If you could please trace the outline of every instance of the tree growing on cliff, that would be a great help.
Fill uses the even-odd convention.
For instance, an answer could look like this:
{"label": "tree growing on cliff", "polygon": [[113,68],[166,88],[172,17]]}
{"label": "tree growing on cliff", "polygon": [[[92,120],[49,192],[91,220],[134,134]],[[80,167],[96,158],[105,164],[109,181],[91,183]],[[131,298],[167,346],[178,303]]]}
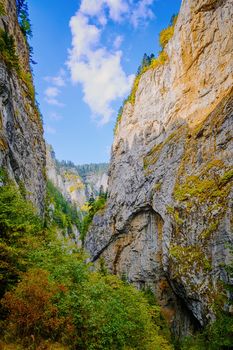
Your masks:
{"label": "tree growing on cliff", "polygon": [[20,27],[24,35],[27,39],[32,37],[32,33],[31,24],[29,16],[28,4],[26,0],[16,0],[17,14]]}

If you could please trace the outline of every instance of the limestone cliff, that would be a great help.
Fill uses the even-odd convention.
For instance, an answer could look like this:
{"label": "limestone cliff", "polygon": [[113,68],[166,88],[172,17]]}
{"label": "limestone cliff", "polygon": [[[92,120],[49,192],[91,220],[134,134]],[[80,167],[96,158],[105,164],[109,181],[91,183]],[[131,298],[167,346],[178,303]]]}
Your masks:
{"label": "limestone cliff", "polygon": [[47,144],[46,147],[46,164],[48,180],[49,178],[53,183],[61,192],[66,199],[80,209],[86,201],[85,186],[82,181],[77,171],[73,168],[71,169],[66,167],[62,167],[55,158],[55,154],[51,146]]}
{"label": "limestone cliff", "polygon": [[224,269],[224,265],[229,257],[227,244],[233,241],[232,228],[233,221],[232,210],[233,146],[232,142],[233,126],[232,120],[233,106],[232,99],[233,65],[232,24],[233,0],[183,0],[180,12],[176,23],[173,37],[165,48],[168,58],[166,62],[155,69],[149,69],[141,77],[137,90],[134,104],[129,102],[125,104],[122,116],[117,128],[113,145],[109,175],[109,197],[105,213],[95,217],[85,243],[93,261],[103,256],[109,268],[115,273],[126,276],[129,281],[140,287],[150,286],[154,291],[162,307],[164,314],[176,335],[186,334],[191,330],[200,328],[213,318],[212,306],[216,296],[221,292],[221,281],[227,281],[228,277]]}
{"label": "limestone cliff", "polygon": [[90,165],[76,166],[70,161],[66,162],[64,161],[60,162],[56,159],[55,154],[52,147],[47,144],[46,147],[46,166],[48,179],[50,179],[56,187],[60,190],[63,195],[68,201],[76,206],[79,211],[88,200],[92,194],[95,196],[99,194],[100,189],[102,185],[103,191],[107,191],[107,183],[108,179],[107,172],[107,163],[106,166],[95,164]]}
{"label": "limestone cliff", "polygon": [[27,197],[31,200],[41,213],[43,212],[45,188],[45,146],[43,138],[43,128],[39,113],[35,103],[34,92],[29,63],[29,48],[24,35],[18,23],[15,0],[6,0],[2,2],[6,12],[1,14],[0,21],[1,46],[0,59],[0,167],[4,167],[7,171],[9,176],[18,184],[22,185],[26,188]]}

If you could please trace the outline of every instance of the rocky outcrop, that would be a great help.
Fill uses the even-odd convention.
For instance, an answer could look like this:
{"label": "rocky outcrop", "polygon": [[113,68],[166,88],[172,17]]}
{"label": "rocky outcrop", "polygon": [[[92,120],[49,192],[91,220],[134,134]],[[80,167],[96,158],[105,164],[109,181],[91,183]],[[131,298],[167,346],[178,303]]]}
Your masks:
{"label": "rocky outcrop", "polygon": [[[60,162],[56,160],[55,153],[51,145],[46,144],[46,168],[48,179],[52,181],[54,185],[58,188],[65,198],[71,203],[76,206],[79,211],[89,199],[93,195],[94,197],[98,195],[101,188],[105,193],[107,189],[108,176],[106,172],[107,166],[95,164],[90,165],[76,166],[70,161],[64,162],[66,161]],[[82,175],[79,174],[79,170],[80,172]]]}
{"label": "rocky outcrop", "polygon": [[86,239],[85,245],[94,262],[103,255],[110,271],[122,275],[140,288],[149,286],[155,293],[162,307],[163,312],[175,334],[179,336],[201,327],[214,317],[212,308],[216,295],[221,292],[221,281],[229,282],[224,267],[229,258],[228,244],[233,242],[232,229],[232,206],[233,120],[232,72],[233,68],[231,21],[233,10],[233,0],[218,1],[210,0],[201,1],[183,0],[173,36],[165,49],[169,58],[167,62],[156,69],[149,70],[142,75],[137,90],[135,104],[126,103],[114,140],[109,175],[109,196],[105,213],[96,216]]}
{"label": "rocky outcrop", "polygon": [[85,186],[76,169],[72,168],[62,167],[56,159],[55,154],[51,146],[47,144],[46,147],[46,163],[47,173],[48,179],[52,181],[55,186],[59,189],[65,198],[79,209],[84,205],[87,200],[85,192]]}
{"label": "rocky outcrop", "polygon": [[[23,185],[26,190],[27,198],[31,200],[41,214],[43,214],[45,189],[45,178],[46,174],[45,167],[45,146],[43,138],[43,128],[39,113],[36,107],[28,87],[23,79],[19,77],[15,70],[9,68],[4,60],[0,60],[0,167],[4,167],[7,171],[9,176],[19,185]],[[29,57],[29,50],[24,36],[20,28],[17,20],[15,0],[4,1],[6,15],[0,18],[0,29],[13,36],[20,65],[25,78],[30,74]]]}
{"label": "rocky outcrop", "polygon": [[82,177],[86,187],[86,194],[88,199],[93,193],[94,196],[98,195],[100,190],[102,189],[102,191],[107,192],[108,188],[108,170],[107,165],[106,167],[95,170],[87,171]]}

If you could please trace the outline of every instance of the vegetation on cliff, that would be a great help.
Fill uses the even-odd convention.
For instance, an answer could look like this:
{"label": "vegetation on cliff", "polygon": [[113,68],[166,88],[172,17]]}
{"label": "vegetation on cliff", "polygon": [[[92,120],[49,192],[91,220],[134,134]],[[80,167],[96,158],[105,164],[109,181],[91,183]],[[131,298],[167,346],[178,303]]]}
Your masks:
{"label": "vegetation on cliff", "polygon": [[54,224],[58,226],[63,232],[69,234],[67,235],[72,235],[73,231],[73,226],[79,227],[80,223],[80,219],[78,215],[76,207],[68,202],[63,196],[59,190],[54,186],[52,182],[48,180],[47,183],[47,200],[46,198],[47,206],[45,221],[47,226]]}
{"label": "vegetation on cliff", "polygon": [[[163,334],[164,324],[161,320],[159,306],[148,301],[145,295],[116,277],[108,274],[102,265],[98,271],[92,272],[91,265],[85,262],[86,256],[69,241],[58,239],[56,220],[52,222],[47,220],[45,225],[41,219],[37,217],[32,206],[24,200],[19,190],[3,174],[1,178],[0,197],[1,258],[0,262],[1,292],[1,345],[6,349],[37,349],[103,349],[172,349]],[[60,210],[66,210],[66,214],[72,220],[72,212],[66,209],[59,197],[60,205]],[[51,195],[51,186],[49,190]]]}
{"label": "vegetation on cliff", "polygon": [[0,56],[1,58],[5,63],[9,70],[15,69],[18,74],[20,69],[18,56],[17,56],[16,52],[14,39],[12,35],[2,29],[0,29]]}
{"label": "vegetation on cliff", "polygon": [[141,65],[139,67],[131,89],[130,95],[124,100],[123,104],[119,109],[114,129],[114,133],[116,133],[118,125],[121,120],[124,107],[124,105],[128,102],[134,105],[135,103],[136,94],[141,77],[147,70],[151,69],[155,69],[160,66],[166,63],[168,56],[165,50],[164,50],[170,39],[173,37],[175,25],[177,20],[178,15],[174,15],[171,19],[169,26],[160,32],[159,37],[159,42],[161,47],[161,51],[159,53],[158,57],[155,57],[153,53],[149,56],[146,54],[144,54]]}
{"label": "vegetation on cliff", "polygon": [[[33,83],[32,70],[32,64],[36,64],[32,57],[33,55],[33,49],[29,44],[29,40],[32,36],[32,32],[30,20],[29,18],[27,0],[20,0],[16,2],[17,14],[18,23],[23,35],[25,43],[28,53],[28,59],[31,65],[30,67],[25,67],[20,58],[21,53],[17,51],[14,35],[3,29],[0,29],[0,56],[10,72],[15,72],[17,76],[23,84],[22,85],[26,94],[30,99],[37,116],[40,118],[41,117],[35,97],[35,88]],[[0,1],[0,16],[5,16],[6,12],[4,4]]]}
{"label": "vegetation on cliff", "polygon": [[[57,213],[52,221],[45,220],[46,224],[37,216],[31,204],[26,201],[13,183],[6,179],[5,175],[1,174],[0,200],[1,258],[0,262],[1,294],[1,335],[2,345],[6,349],[16,348],[21,349],[141,349],[173,349],[165,335],[169,337],[169,333],[162,318],[158,307],[152,294],[140,292],[115,276],[108,274],[103,263],[100,263],[99,270],[94,272],[90,264],[85,262],[86,257],[83,251],[79,249],[69,240],[59,239],[57,235],[57,227],[61,227],[61,223],[57,218]],[[233,330],[233,319],[226,311],[219,311],[225,300],[223,296],[218,305],[217,319],[202,332],[193,337],[186,338],[177,348],[182,350],[191,349],[222,349],[231,345]],[[55,210],[61,210],[72,223],[75,219],[71,207],[63,202],[58,193],[51,193],[54,189],[49,186],[48,191],[48,198],[60,204]],[[52,217],[47,206],[46,218]],[[231,277],[233,272],[233,266],[229,266]]]}
{"label": "vegetation on cliff", "polygon": [[85,214],[81,222],[79,227],[80,231],[80,237],[83,243],[94,217],[97,212],[99,212],[105,208],[105,206],[107,199],[107,193],[101,192],[98,197],[94,199],[93,197],[90,198],[85,209]]}

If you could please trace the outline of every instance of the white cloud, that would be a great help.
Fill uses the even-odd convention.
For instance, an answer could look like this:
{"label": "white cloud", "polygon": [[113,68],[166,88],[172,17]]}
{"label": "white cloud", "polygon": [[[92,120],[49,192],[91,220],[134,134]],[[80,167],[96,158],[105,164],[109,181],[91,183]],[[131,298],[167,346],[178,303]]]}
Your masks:
{"label": "white cloud", "polygon": [[62,92],[57,87],[51,86],[47,88],[46,88],[44,93],[45,95],[45,100],[48,104],[59,107],[63,107],[65,105],[59,101],[57,97]]}
{"label": "white cloud", "polygon": [[56,112],[51,112],[49,115],[49,119],[53,121],[58,121],[63,119],[63,117],[59,114]]}
{"label": "white cloud", "polygon": [[59,100],[55,98],[45,98],[45,101],[50,105],[56,106],[59,107],[64,107],[65,105],[63,103],[59,102]]}
{"label": "white cloud", "polygon": [[52,134],[50,135],[56,134],[56,129],[48,125],[45,126],[45,132],[48,134]]}
{"label": "white cloud", "polygon": [[45,91],[45,96],[49,98],[53,98],[58,96],[60,92],[60,90],[56,87],[48,87]]}
{"label": "white cloud", "polygon": [[107,14],[106,12],[108,12],[108,16],[113,20],[117,22],[121,21],[123,16],[128,13],[129,9],[128,1],[124,0],[82,0],[79,12],[87,16],[93,17],[97,17],[102,25],[106,24],[107,18],[106,20]]}
{"label": "white cloud", "polygon": [[48,76],[44,78],[44,80],[58,87],[64,87],[66,84],[66,73],[64,69],[60,69],[59,73],[55,76]]}
{"label": "white cloud", "polygon": [[71,79],[73,83],[81,83],[84,95],[84,100],[89,106],[94,115],[99,117],[101,123],[108,123],[113,113],[112,102],[120,98],[121,100],[129,92],[134,76],[125,74],[122,64],[122,51],[119,49],[124,38],[118,34],[109,49],[101,40],[105,27],[109,20],[116,22],[121,22],[126,21],[136,27],[144,21],[153,17],[153,14],[150,8],[154,0],[82,0],[79,11],[70,19],[70,25],[72,36],[72,47],[69,51],[69,55],[67,65],[71,74]]}
{"label": "white cloud", "polygon": [[116,49],[119,49],[123,41],[123,36],[122,35],[118,35],[115,39],[113,43],[113,47]]}
{"label": "white cloud", "polygon": [[140,0],[133,10],[131,14],[130,19],[131,22],[135,28],[139,26],[138,25],[146,20],[149,20],[155,17],[151,9],[151,5],[153,4],[154,0]]}

